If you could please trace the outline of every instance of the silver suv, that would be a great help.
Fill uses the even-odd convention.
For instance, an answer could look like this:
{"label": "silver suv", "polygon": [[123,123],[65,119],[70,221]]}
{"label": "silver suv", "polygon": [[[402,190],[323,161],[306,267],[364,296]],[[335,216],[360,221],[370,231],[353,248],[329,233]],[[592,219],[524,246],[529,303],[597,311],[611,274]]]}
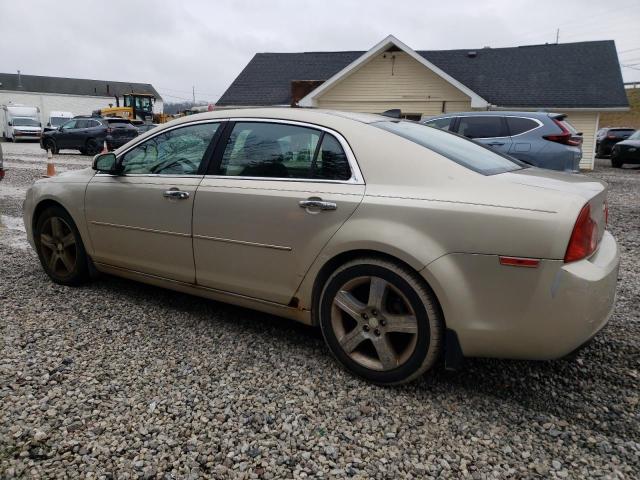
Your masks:
{"label": "silver suv", "polygon": [[478,111],[480,112],[465,112],[422,118],[421,123],[434,127],[457,133],[487,146],[500,153],[509,155],[529,164],[543,168],[563,171],[578,172],[580,160],[582,156],[582,133],[578,132],[566,119],[566,114],[539,112]]}

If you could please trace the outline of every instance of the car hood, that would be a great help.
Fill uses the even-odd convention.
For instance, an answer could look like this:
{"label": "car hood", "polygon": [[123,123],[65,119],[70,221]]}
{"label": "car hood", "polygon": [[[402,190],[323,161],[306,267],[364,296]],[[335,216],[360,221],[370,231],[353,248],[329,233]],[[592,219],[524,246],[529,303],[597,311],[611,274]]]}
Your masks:
{"label": "car hood", "polygon": [[38,180],[34,183],[38,184],[55,182],[56,183],[86,183],[95,175],[96,171],[89,167],[83,169],[67,171],[59,174],[53,177]]}
{"label": "car hood", "polygon": [[640,140],[630,140],[628,139],[617,143],[617,145],[624,146],[640,147]]}

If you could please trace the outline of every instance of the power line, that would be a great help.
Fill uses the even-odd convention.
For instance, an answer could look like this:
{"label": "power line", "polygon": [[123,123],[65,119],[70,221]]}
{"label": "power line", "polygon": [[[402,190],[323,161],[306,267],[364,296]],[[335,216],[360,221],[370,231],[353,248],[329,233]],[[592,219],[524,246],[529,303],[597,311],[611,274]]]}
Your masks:
{"label": "power line", "polygon": [[634,51],[640,50],[640,47],[636,47],[638,48],[633,48],[617,52],[619,53],[617,54],[621,54]]}
{"label": "power line", "polygon": [[623,68],[626,68],[640,71],[640,67],[637,67],[629,65],[622,65]]}

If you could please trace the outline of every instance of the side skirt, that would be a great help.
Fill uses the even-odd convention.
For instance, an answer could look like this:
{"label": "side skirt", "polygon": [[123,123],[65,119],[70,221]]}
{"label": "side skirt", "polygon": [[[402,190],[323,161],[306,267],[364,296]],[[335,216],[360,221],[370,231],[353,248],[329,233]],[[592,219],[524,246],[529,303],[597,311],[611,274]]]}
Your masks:
{"label": "side skirt", "polygon": [[310,311],[296,308],[268,301],[233,293],[187,283],[106,264],[95,262],[95,267],[101,272],[181,292],[221,302],[235,305],[294,320],[307,325],[311,325],[311,316]]}

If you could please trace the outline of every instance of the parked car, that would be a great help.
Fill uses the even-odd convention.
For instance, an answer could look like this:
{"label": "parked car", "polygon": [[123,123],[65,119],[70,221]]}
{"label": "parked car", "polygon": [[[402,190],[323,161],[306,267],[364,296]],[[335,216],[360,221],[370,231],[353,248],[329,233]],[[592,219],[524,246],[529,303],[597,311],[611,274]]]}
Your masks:
{"label": "parked car", "polygon": [[566,119],[566,115],[557,113],[533,112],[477,111],[479,112],[464,112],[425,118],[421,121],[426,125],[454,132],[483,144],[502,154],[507,154],[529,164],[542,168],[578,173],[581,156],[582,135]]}
{"label": "parked car", "polygon": [[66,122],[57,129],[43,133],[41,140],[41,147],[50,151],[55,154],[61,149],[76,149],[85,155],[94,155],[102,150],[105,141],[109,150],[120,147],[138,135],[137,129],[127,119],[112,117],[77,117]]}
{"label": "parked car", "polygon": [[606,229],[606,184],[595,178],[532,168],[460,136],[412,122],[380,116],[300,109],[242,109],[206,113],[166,123],[113,153],[96,155],[92,169],[78,170],[35,182],[27,193],[23,211],[27,235],[50,279],[65,286],[86,282],[93,269],[318,325],[333,355],[352,372],[380,385],[412,380],[433,366],[442,353],[448,366],[458,365],[463,355],[547,360],[564,356],[592,338],[606,323],[613,309],[619,260],[618,244]]}
{"label": "parked car", "polygon": [[601,128],[596,134],[596,157],[601,158],[611,155],[613,146],[619,142],[629,138],[636,130],[632,128],[621,127],[619,128]]}
{"label": "parked car", "polygon": [[636,131],[627,138],[628,139],[619,142],[613,146],[611,157],[611,163],[613,167],[620,168],[625,164],[636,164],[640,163],[640,131]]}
{"label": "parked car", "polygon": [[138,133],[141,134],[146,132],[158,126],[157,124],[149,123],[142,123],[144,124],[136,125],[137,130],[138,128]]}
{"label": "parked car", "polygon": [[2,136],[8,140],[14,142],[21,140],[36,140],[40,138],[42,131],[42,127],[40,119],[40,112],[38,107],[27,106],[23,105],[13,104],[0,107],[0,127],[2,131]]}
{"label": "parked car", "polygon": [[63,124],[74,117],[73,112],[63,111],[52,111],[49,113],[49,117],[45,126],[44,131],[54,130],[58,128]]}
{"label": "parked car", "polygon": [[3,155],[2,146],[0,143],[0,180],[1,180],[5,177],[5,173],[3,161]]}

